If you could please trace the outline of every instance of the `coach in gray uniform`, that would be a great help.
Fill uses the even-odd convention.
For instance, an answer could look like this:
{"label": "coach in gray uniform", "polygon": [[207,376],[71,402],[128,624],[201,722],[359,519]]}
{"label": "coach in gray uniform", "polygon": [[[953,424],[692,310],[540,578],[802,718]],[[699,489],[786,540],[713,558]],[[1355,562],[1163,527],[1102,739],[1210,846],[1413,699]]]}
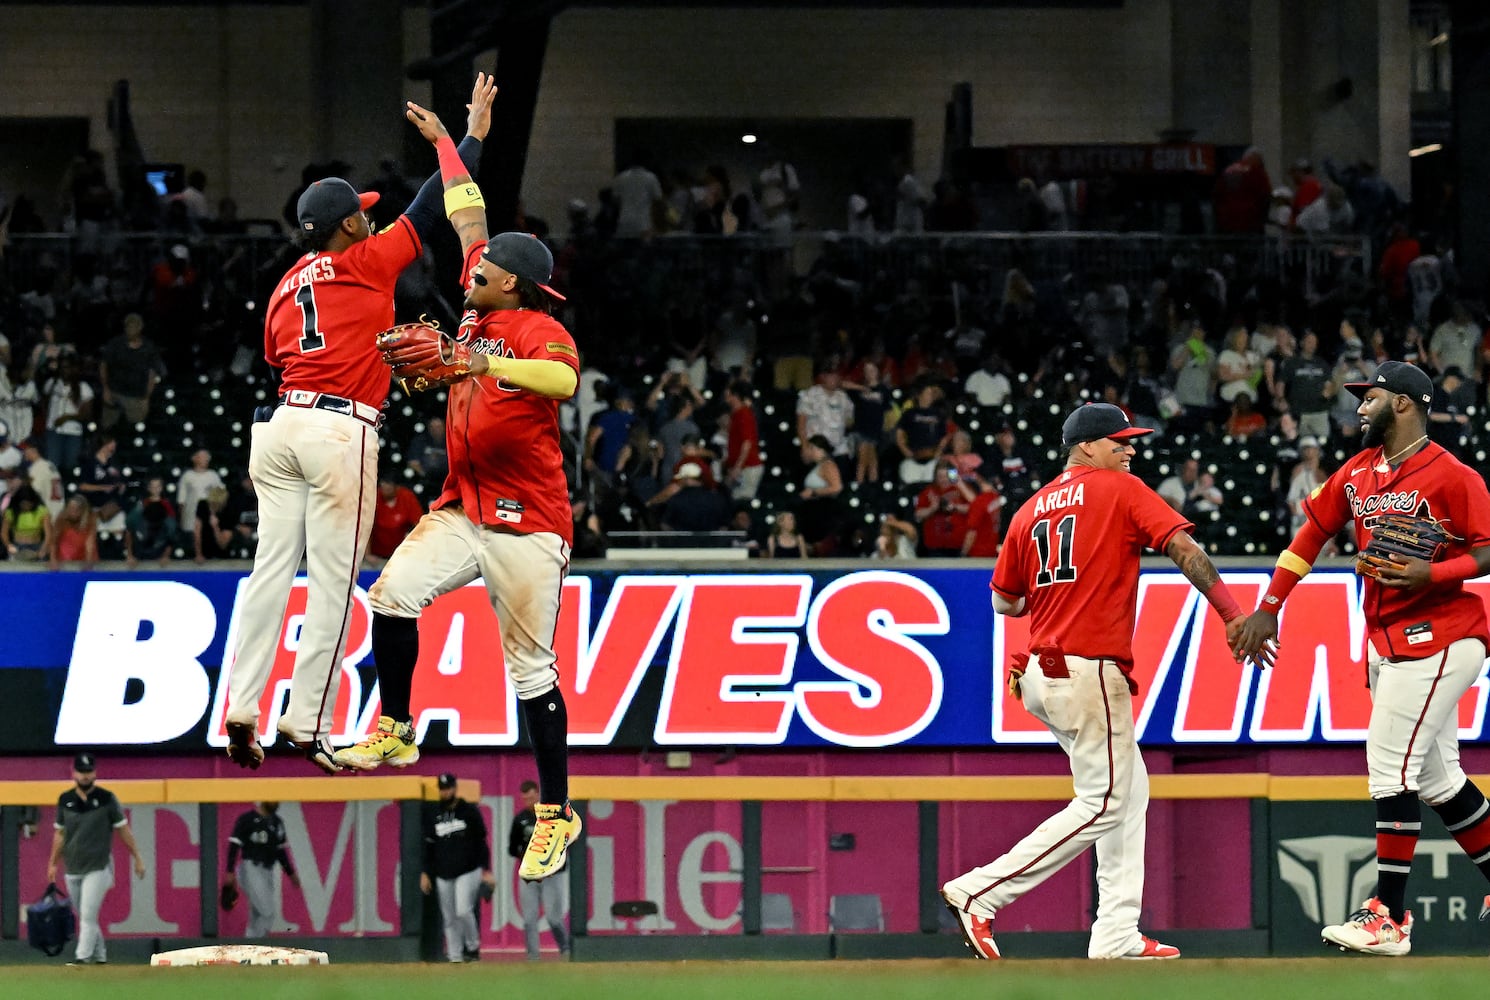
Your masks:
{"label": "coach in gray uniform", "polygon": [[55,882],[59,859],[65,867],[66,889],[76,908],[79,926],[74,964],[103,964],[107,962],[106,947],[99,923],[99,915],[105,895],[113,885],[112,838],[115,830],[131,854],[136,877],[143,878],[146,872],[145,865],[116,795],[95,784],[96,760],[91,753],[81,753],[75,756],[72,775],[75,786],[59,796],[54,836],[47,871],[49,882]]}
{"label": "coach in gray uniform", "polygon": [[[276,865],[281,866],[291,884],[299,889],[300,881],[288,855],[286,833],[283,821],[277,815],[279,802],[260,802],[237,818],[229,839],[225,884],[240,885],[249,903],[249,918],[245,938],[265,937],[271,930],[278,916],[275,887]],[[240,851],[243,859],[241,871],[238,864]]]}
{"label": "coach in gray uniform", "polygon": [[477,897],[482,884],[494,885],[486,825],[477,806],[458,797],[456,793],[457,778],[446,772],[438,777],[439,803],[425,814],[423,833],[423,870],[420,877],[421,890],[427,895],[433,890],[437,891],[443,926],[447,957],[450,962],[479,961],[480,941],[476,912]]}

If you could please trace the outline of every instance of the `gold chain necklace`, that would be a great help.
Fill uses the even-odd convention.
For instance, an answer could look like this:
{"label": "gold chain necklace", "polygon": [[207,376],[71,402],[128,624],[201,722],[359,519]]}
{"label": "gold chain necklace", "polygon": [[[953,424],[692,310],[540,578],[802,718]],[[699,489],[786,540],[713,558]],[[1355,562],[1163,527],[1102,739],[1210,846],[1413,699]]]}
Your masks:
{"label": "gold chain necklace", "polygon": [[1385,462],[1389,465],[1395,464],[1396,460],[1418,445],[1428,440],[1428,435],[1424,434],[1419,438],[1412,442],[1392,456],[1386,458]]}

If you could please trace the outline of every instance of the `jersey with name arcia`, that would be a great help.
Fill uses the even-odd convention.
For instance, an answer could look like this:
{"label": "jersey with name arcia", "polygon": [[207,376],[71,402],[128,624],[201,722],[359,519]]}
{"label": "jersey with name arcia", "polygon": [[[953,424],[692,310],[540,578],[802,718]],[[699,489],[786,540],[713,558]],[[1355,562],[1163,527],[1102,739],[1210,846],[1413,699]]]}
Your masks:
{"label": "jersey with name arcia", "polygon": [[394,287],[399,274],[417,257],[422,244],[409,219],[401,215],[386,229],[337,253],[318,252],[304,255],[279,279],[265,313],[265,358],[271,366],[282,369],[281,394],[296,389],[337,395],[381,409],[389,391],[390,373],[375,345],[376,334],[394,325]]}
{"label": "jersey with name arcia", "polygon": [[[1305,514],[1323,534],[1331,537],[1352,520],[1357,549],[1365,549],[1378,516],[1389,513],[1439,519],[1455,538],[1443,557],[1449,559],[1490,543],[1490,494],[1483,479],[1442,447],[1432,442],[1393,468],[1385,462],[1382,448],[1366,449],[1348,460],[1302,504]],[[1364,578],[1363,607],[1371,643],[1387,659],[1420,659],[1432,655],[1458,639],[1475,636],[1490,645],[1484,601],[1457,582],[1434,584],[1415,590],[1385,587],[1370,577]]]}
{"label": "jersey with name arcia", "polygon": [[[458,382],[450,388],[446,429],[449,471],[441,496],[431,505],[434,509],[460,502],[472,522],[506,527],[519,532],[552,532],[572,544],[572,517],[560,443],[559,401],[513,387],[486,376]],[[474,352],[510,358],[555,360],[580,370],[579,355],[572,336],[556,319],[535,310],[505,309],[478,316],[470,312],[463,318],[459,335]],[[485,245],[478,242],[467,254],[467,274],[475,266]]]}
{"label": "jersey with name arcia", "polygon": [[1077,467],[1063,471],[1025,502],[1010,521],[992,580],[992,588],[1011,603],[1024,596],[1029,611],[1031,648],[1054,643],[1067,654],[1115,660],[1126,673],[1132,669],[1132,637],[1135,624],[1140,557],[1145,547],[1162,551],[1176,532],[1194,527],[1136,476],[1125,471]]}

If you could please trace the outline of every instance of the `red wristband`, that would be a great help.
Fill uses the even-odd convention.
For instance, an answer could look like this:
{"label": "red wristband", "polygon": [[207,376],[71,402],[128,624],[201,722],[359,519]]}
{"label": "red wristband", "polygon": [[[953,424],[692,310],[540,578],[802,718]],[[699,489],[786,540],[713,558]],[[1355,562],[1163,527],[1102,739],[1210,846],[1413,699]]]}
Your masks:
{"label": "red wristband", "polygon": [[443,181],[448,184],[451,180],[465,175],[469,175],[469,171],[461,158],[454,142],[447,134],[440,137],[435,144],[441,173]]}
{"label": "red wristband", "polygon": [[1224,623],[1228,623],[1243,615],[1240,607],[1224,582],[1219,579],[1204,596],[1218,613]]}
{"label": "red wristband", "polygon": [[1457,582],[1471,579],[1479,575],[1478,563],[1472,554],[1466,553],[1451,559],[1430,564],[1430,581],[1435,584]]}
{"label": "red wristband", "polygon": [[1280,566],[1275,568],[1269,586],[1262,599],[1259,609],[1273,614],[1277,614],[1283,602],[1302,578],[1299,574]]}

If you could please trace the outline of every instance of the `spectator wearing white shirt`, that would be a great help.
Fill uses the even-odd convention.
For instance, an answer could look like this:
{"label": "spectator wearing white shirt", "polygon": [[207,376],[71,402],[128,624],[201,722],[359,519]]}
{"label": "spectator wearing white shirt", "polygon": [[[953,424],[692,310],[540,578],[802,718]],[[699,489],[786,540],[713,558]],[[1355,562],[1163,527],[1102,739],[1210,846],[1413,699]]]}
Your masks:
{"label": "spectator wearing white shirt", "polygon": [[1004,363],[997,353],[989,352],[984,358],[981,367],[968,376],[964,388],[967,395],[973,398],[981,407],[1002,407],[1008,400],[1012,392],[1012,385],[1004,370]]}
{"label": "spectator wearing white shirt", "polygon": [[1441,373],[1451,368],[1457,368],[1463,373],[1478,373],[1478,359],[1481,331],[1467,306],[1461,301],[1454,301],[1451,317],[1435,329],[1429,344],[1433,366]]}
{"label": "spectator wearing white shirt", "polygon": [[188,531],[195,523],[200,502],[205,499],[213,488],[225,488],[225,484],[216,470],[210,468],[211,454],[207,449],[199,449],[191,455],[192,467],[183,472],[178,482],[176,492],[176,502],[178,521],[183,527],[183,531]]}
{"label": "spectator wearing white shirt", "polygon": [[841,377],[835,368],[825,365],[820,367],[817,382],[799,394],[796,413],[798,437],[804,447],[814,437],[820,435],[826,439],[830,453],[836,460],[850,455],[850,443],[848,431],[853,421],[853,402],[841,386]]}
{"label": "spectator wearing white shirt", "polygon": [[639,237],[651,235],[655,230],[654,213],[666,208],[661,184],[655,174],[643,165],[644,158],[638,155],[612,180],[611,189],[618,207],[618,213],[615,233],[616,237]]}

